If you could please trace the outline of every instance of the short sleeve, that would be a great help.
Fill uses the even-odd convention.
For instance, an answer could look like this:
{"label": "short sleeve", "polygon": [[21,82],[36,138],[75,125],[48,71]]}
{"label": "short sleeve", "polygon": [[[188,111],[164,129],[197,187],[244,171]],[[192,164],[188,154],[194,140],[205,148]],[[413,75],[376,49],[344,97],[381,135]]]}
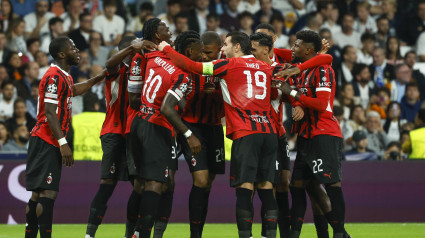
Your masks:
{"label": "short sleeve", "polygon": [[62,85],[62,83],[61,83],[64,79],[59,75],[48,75],[45,80],[44,97],[44,101],[45,103],[58,104],[59,99],[61,95],[61,90],[60,85]]}
{"label": "short sleeve", "polygon": [[128,92],[133,93],[139,93],[142,91],[143,85],[144,75],[145,71],[146,61],[145,57],[139,53],[133,57],[130,67],[130,74],[128,78]]}
{"label": "short sleeve", "polygon": [[190,78],[189,77],[186,73],[182,73],[178,74],[174,74],[171,86],[168,90],[168,94],[169,93],[176,97],[177,100],[179,101],[185,96],[188,91],[189,85],[191,82]]}
{"label": "short sleeve", "polygon": [[322,66],[317,69],[315,77],[316,77],[316,92],[327,92],[331,93],[332,85],[333,81],[333,73],[330,68],[326,68]]}

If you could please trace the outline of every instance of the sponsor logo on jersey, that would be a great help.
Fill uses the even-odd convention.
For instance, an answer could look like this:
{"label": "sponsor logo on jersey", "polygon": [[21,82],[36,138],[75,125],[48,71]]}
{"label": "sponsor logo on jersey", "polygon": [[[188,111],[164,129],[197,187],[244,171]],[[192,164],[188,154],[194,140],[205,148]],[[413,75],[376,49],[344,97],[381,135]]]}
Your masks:
{"label": "sponsor logo on jersey", "polygon": [[326,76],[323,76],[321,79],[320,84],[319,82],[319,87],[330,87],[330,82],[327,82],[327,80]]}
{"label": "sponsor logo on jersey", "polygon": [[266,116],[257,115],[257,114],[255,115],[251,115],[249,116],[251,120],[262,124],[263,123],[269,123],[269,121]]}

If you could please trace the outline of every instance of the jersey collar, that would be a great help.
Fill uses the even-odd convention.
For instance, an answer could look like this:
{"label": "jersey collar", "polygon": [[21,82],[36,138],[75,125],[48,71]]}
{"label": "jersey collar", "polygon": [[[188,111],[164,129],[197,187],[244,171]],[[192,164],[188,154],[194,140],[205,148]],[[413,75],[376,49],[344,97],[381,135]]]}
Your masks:
{"label": "jersey collar", "polygon": [[241,56],[241,58],[254,58],[254,56],[252,55],[243,55],[245,56]]}
{"label": "jersey collar", "polygon": [[66,76],[69,76],[68,72],[65,71],[59,67],[59,66],[52,63],[51,66],[52,67],[56,67],[62,71]]}

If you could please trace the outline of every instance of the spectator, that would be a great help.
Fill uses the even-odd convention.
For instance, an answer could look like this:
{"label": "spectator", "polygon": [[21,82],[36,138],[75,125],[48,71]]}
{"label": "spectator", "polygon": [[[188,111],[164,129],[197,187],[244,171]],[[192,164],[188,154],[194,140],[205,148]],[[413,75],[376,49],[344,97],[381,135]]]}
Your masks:
{"label": "spectator", "polygon": [[350,120],[354,122],[353,130],[359,130],[363,129],[366,123],[366,119],[365,110],[362,105],[358,104],[353,107],[350,114]]}
{"label": "spectator", "polygon": [[13,8],[15,13],[21,17],[23,17],[28,14],[34,12],[35,8],[35,3],[38,1],[36,0],[28,0],[24,1],[12,1]]}
{"label": "spectator", "polygon": [[335,69],[337,83],[338,87],[343,84],[348,83],[352,83],[354,80],[354,75],[352,74],[352,70],[353,70],[357,60],[357,53],[355,47],[351,46],[352,45],[348,45],[343,48],[342,49],[341,53],[342,57],[342,63]]}
{"label": "spectator", "polygon": [[397,0],[383,0],[382,3],[382,9],[383,13],[381,17],[385,17],[389,22],[389,31],[390,35],[396,35],[396,28],[397,30],[402,22],[403,22],[398,13],[397,15]]}
{"label": "spectator", "polygon": [[6,68],[4,64],[0,64],[0,85],[1,85],[3,81],[4,83],[4,81],[9,79],[9,76]]}
{"label": "spectator", "polygon": [[49,34],[44,36],[41,40],[41,44],[40,49],[41,50],[46,53],[49,53],[49,47],[50,43],[53,39],[63,35],[64,31],[63,25],[63,21],[62,19],[58,17],[55,17],[49,20]]}
{"label": "spectator", "polygon": [[318,2],[318,10],[324,18],[323,24],[321,25],[320,29],[324,29],[326,28],[330,30],[333,36],[334,35],[338,32],[341,32],[341,27],[337,22],[339,13],[337,8],[336,7],[335,3],[330,2],[326,1],[327,2]]}
{"label": "spectator", "polygon": [[383,159],[385,151],[385,149],[388,143],[388,140],[381,123],[381,119],[378,113],[374,111],[371,111],[367,113],[366,131],[368,141],[367,148],[375,152],[379,157],[379,159]]}
{"label": "spectator", "polygon": [[381,118],[382,119],[386,119],[387,115],[386,112],[388,105],[390,102],[390,92],[388,88],[384,87],[377,89],[376,94],[373,94],[370,99],[368,104],[367,111],[374,111],[378,112]]}
{"label": "spectator", "polygon": [[[91,88],[91,92],[95,94],[98,98],[100,107],[99,110],[103,112],[106,112],[106,102],[104,90],[105,88],[104,84],[105,85],[104,81],[102,81],[95,85]],[[103,71],[103,67],[100,65],[92,65],[89,71],[89,78],[95,77],[95,76],[99,74]]]}
{"label": "spectator", "polygon": [[0,16],[0,20],[1,32],[6,32],[8,28],[9,24],[12,20],[17,18],[19,17],[15,12],[13,8],[13,6],[10,0],[2,0],[0,4],[0,9],[1,11]]}
{"label": "spectator", "polygon": [[21,80],[23,76],[21,71],[22,62],[18,52],[11,52],[6,59],[6,65],[8,69],[8,74],[10,78],[10,79],[17,80]]}
{"label": "spectator", "polygon": [[253,29],[252,29],[254,21],[253,16],[251,13],[247,12],[242,12],[242,13],[238,15],[240,30],[248,35],[250,35],[253,33]]}
{"label": "spectator", "polygon": [[4,63],[5,61],[5,59],[10,52],[10,50],[6,47],[7,41],[5,33],[0,31],[0,63]]}
{"label": "spectator", "polygon": [[[101,14],[103,10],[103,1],[99,0],[86,0],[85,2],[84,0],[84,5],[83,12],[86,12],[94,16],[97,16]],[[135,8],[134,8],[135,11],[137,9]],[[134,9],[133,8],[131,9],[132,10]],[[132,7],[134,7],[133,5]]]}
{"label": "spectator", "polygon": [[400,64],[395,67],[395,71],[396,79],[387,84],[387,86],[391,91],[391,101],[396,101],[400,103],[402,99],[404,96],[406,90],[406,86],[411,80],[412,71],[408,66],[407,64],[403,63],[401,64]]}
{"label": "spectator", "polygon": [[46,53],[42,51],[37,51],[35,55],[35,59],[39,66],[39,74],[38,78],[41,79],[44,75],[50,66],[49,67],[49,62],[48,57]]}
{"label": "spectator", "polygon": [[75,30],[70,32],[68,36],[71,38],[76,46],[80,51],[80,52],[85,50],[88,49],[89,45],[88,44],[90,33],[93,29],[93,17],[88,13],[82,13],[79,17],[80,26],[79,28]]}
{"label": "spectator", "polygon": [[2,148],[2,152],[27,152],[29,136],[30,136],[29,132],[26,126],[21,124],[16,127],[14,131],[12,131],[12,136]]}
{"label": "spectator", "polygon": [[342,108],[342,107],[334,105],[333,109],[334,115],[337,119],[339,123],[341,130],[343,138],[344,144],[344,149],[342,150],[346,151],[350,149],[351,147],[351,138],[354,132],[354,130],[352,124],[349,120],[344,118],[344,112]]}
{"label": "spectator", "polygon": [[0,121],[0,152],[2,149],[2,147],[6,144],[8,140],[10,135],[9,136],[9,132],[6,125],[3,121]]}
{"label": "spectator", "polygon": [[39,92],[39,87],[40,81],[36,80],[31,83],[31,97],[29,97],[26,101],[26,105],[28,113],[30,114],[32,118],[36,120],[37,118],[37,107]]}
{"label": "spectator", "polygon": [[220,35],[223,38],[225,38],[228,32],[228,31],[222,28],[220,28],[221,20],[220,16],[218,14],[214,13],[209,13],[207,16],[207,31],[213,31]]}
{"label": "spectator", "polygon": [[29,61],[34,61],[34,55],[36,52],[40,50],[40,39],[38,38],[30,38],[26,41],[27,51],[25,54],[28,58]]}
{"label": "spectator", "polygon": [[382,16],[377,19],[377,28],[376,39],[376,43],[378,47],[384,48],[386,47],[386,43],[389,36],[393,36],[394,35],[390,33],[390,25],[389,21],[386,17],[382,17]]}
{"label": "spectator", "polygon": [[401,119],[401,107],[399,103],[394,101],[388,105],[386,115],[387,113],[387,117],[383,127],[389,141],[399,141],[400,139],[401,129],[401,125],[405,123],[407,121],[403,119]]}
{"label": "spectator", "polygon": [[66,5],[67,11],[60,16],[63,21],[63,31],[66,32],[70,32],[76,29],[78,29],[80,24],[79,19],[80,14],[83,12],[83,3],[79,0],[70,0],[67,6]]}
{"label": "spectator", "polygon": [[401,145],[398,141],[393,141],[388,144],[388,145],[385,152],[383,160],[397,160],[399,161],[404,159],[403,157]]}
{"label": "spectator", "polygon": [[35,126],[36,122],[27,111],[25,100],[21,99],[22,98],[17,98],[14,103],[14,110],[12,118],[8,119],[6,122],[7,128],[11,131],[15,131],[18,126],[20,125],[24,125],[27,127],[27,131],[31,131],[34,126]]}
{"label": "spectator", "polygon": [[366,108],[369,102],[370,97],[374,94],[375,90],[375,85],[371,78],[371,74],[367,65],[363,64],[356,64],[353,68],[352,73],[355,80],[352,81],[355,96],[360,97],[361,105],[365,108]]}
{"label": "spectator", "polygon": [[420,98],[420,94],[418,89],[418,85],[414,82],[411,82],[406,85],[406,89],[405,94],[401,101],[402,114],[401,118],[405,119],[410,122],[414,122],[415,118],[415,117],[421,106]]}
{"label": "spectator", "polygon": [[287,48],[287,49],[291,48],[288,44],[289,37],[287,35],[283,34],[283,31],[285,24],[284,18],[280,15],[276,14],[272,16],[270,20],[270,23],[274,28],[276,32],[276,40],[274,43],[274,47],[277,48]]}
{"label": "spectator", "polygon": [[339,95],[338,100],[333,104],[341,107],[343,111],[343,118],[348,120],[350,117],[350,113],[352,108],[359,103],[359,98],[354,97],[354,89],[353,85],[349,83],[346,83],[341,86],[341,91]]}
{"label": "spectator", "polygon": [[306,17],[306,26],[301,30],[310,30],[315,32],[318,33],[322,24],[323,24],[323,16],[317,12],[310,12]]}
{"label": "spectator", "polygon": [[261,23],[269,23],[270,21],[270,19],[273,14],[277,14],[281,15],[281,12],[276,9],[274,9],[272,4],[272,0],[259,0],[260,4],[260,10],[255,13],[254,16],[254,25],[256,26]]}
{"label": "spectator", "polygon": [[[340,65],[341,63],[341,52],[340,48],[336,45],[335,44],[330,30],[326,28],[324,28],[319,31],[319,33],[320,37],[327,40],[330,46],[330,48],[327,53],[333,56],[333,65],[336,66]],[[292,46],[289,44],[289,40],[288,42],[288,46]]]}
{"label": "spectator", "polygon": [[351,14],[346,14],[343,16],[342,25],[342,31],[335,34],[333,37],[337,45],[342,48],[347,45],[351,45],[357,49],[361,48],[361,43],[360,39],[361,35],[358,32],[354,31],[354,16]]}
{"label": "spectator", "polygon": [[411,77],[417,82],[420,93],[421,101],[425,101],[425,78],[424,74],[421,73],[419,69],[413,69],[414,66],[416,62],[416,55],[415,51],[411,51],[407,52],[404,58],[405,59],[405,63],[408,65],[412,72],[412,73]]}
{"label": "spectator", "polygon": [[71,66],[70,74],[74,80],[74,83],[77,83],[79,79],[79,77],[85,77],[87,80],[88,78],[90,66],[90,56],[88,52],[89,51],[80,51],[80,60],[78,65],[76,66]]}
{"label": "spectator", "polygon": [[101,65],[105,65],[109,55],[110,50],[106,47],[102,46],[103,41],[102,36],[99,32],[94,31],[90,33],[89,44],[89,49],[90,63],[91,65],[96,64]]}
{"label": "spectator", "polygon": [[409,45],[412,46],[415,44],[419,36],[425,29],[425,1],[417,1],[417,5],[415,9],[417,10],[416,14],[412,17],[408,18],[407,23],[400,26],[399,35],[401,39]]}
{"label": "spectator", "polygon": [[149,18],[150,20],[150,16],[153,16],[154,7],[151,2],[146,2],[142,4],[141,3],[138,15],[138,16],[133,17],[129,23],[127,25],[126,29],[129,31],[135,32],[137,34],[141,33],[143,26],[144,22],[146,22]]}
{"label": "spectator", "polygon": [[[72,97],[72,116],[78,115],[79,114],[83,112],[83,96],[85,95],[77,95],[79,96]],[[76,81],[76,83],[79,83],[84,82],[88,80],[88,73],[87,75],[81,74],[82,75],[78,75],[78,77],[75,77]]]}
{"label": "spectator", "polygon": [[175,40],[179,33],[189,30],[189,25],[188,21],[189,19],[186,14],[182,13],[180,13],[176,15],[175,20],[176,27],[175,32],[173,32],[172,36],[172,40]]}
{"label": "spectator", "polygon": [[19,18],[12,20],[12,21],[6,33],[7,45],[6,45],[10,50],[25,53],[27,52],[26,44],[24,36],[25,34],[25,26],[26,24],[24,20],[20,18]]}
{"label": "spectator", "polygon": [[357,4],[357,15],[358,17],[354,24],[354,28],[358,33],[362,34],[366,32],[369,33],[373,34],[377,32],[377,28],[375,20],[371,15],[370,17],[370,9],[371,7],[368,1],[364,1],[362,2]]}
{"label": "spectator", "polygon": [[403,147],[403,152],[409,154],[409,159],[424,159],[425,157],[425,109],[421,109],[418,113],[415,118],[415,123],[416,129],[411,131],[410,132],[410,136],[404,143],[402,147]]}
{"label": "spectator", "polygon": [[45,34],[48,34],[49,30],[48,29],[48,21],[55,16],[54,14],[48,11],[49,9],[49,2],[46,0],[38,0],[35,4],[35,11],[26,15],[24,18],[26,24],[25,27],[25,31],[26,35],[30,38],[37,38],[41,37]]}
{"label": "spectator", "polygon": [[397,37],[392,36],[387,39],[386,50],[386,58],[388,63],[393,65],[397,65],[398,64],[403,63],[403,59],[400,52],[400,43]]}
{"label": "spectator", "polygon": [[209,5],[209,0],[196,0],[194,9],[188,12],[187,17],[188,15],[188,26],[189,30],[193,30],[201,34],[206,31],[206,20],[207,22],[206,16],[208,15],[209,11],[208,9]]}
{"label": "spectator", "polygon": [[174,32],[175,30],[175,26],[174,19],[177,14],[180,13],[181,9],[180,1],[176,0],[168,0],[167,3],[167,12],[159,15],[158,18],[165,22],[166,24],[169,28],[171,32]]}
{"label": "spectator", "polygon": [[354,17],[353,18],[357,17],[357,5],[359,1],[347,0],[338,0],[340,1],[335,1],[336,4],[340,15],[338,21],[340,23],[343,21],[344,15],[349,14],[350,14]]}
{"label": "spectator", "polygon": [[404,131],[410,131],[414,129],[415,129],[415,124],[412,122],[408,122],[404,123],[401,127],[403,132]]}
{"label": "spectator", "polygon": [[394,67],[393,65],[387,63],[386,59],[385,58],[385,51],[383,48],[377,47],[373,52],[373,64],[369,66],[371,74],[373,75],[373,80],[376,84],[378,87],[382,87],[390,82],[390,80],[394,79],[395,78]]}
{"label": "spectator", "polygon": [[260,10],[260,2],[257,0],[241,0],[239,4],[237,10],[240,13],[247,11],[254,15],[256,12]]}
{"label": "spectator", "polygon": [[362,44],[362,48],[358,50],[357,51],[357,63],[361,63],[365,64],[369,66],[373,63],[373,57],[372,55],[375,48],[375,36],[372,34],[365,32],[367,33],[362,34],[361,39]]}
{"label": "spectator", "polygon": [[238,19],[238,13],[237,9],[239,2],[239,0],[227,0],[227,3],[224,12],[221,16],[221,27],[225,29],[230,32],[231,31],[235,31],[240,29],[240,19]]}
{"label": "spectator", "polygon": [[417,41],[416,43],[417,53],[421,62],[425,62],[425,32],[422,32],[419,36]]}
{"label": "spectator", "polygon": [[361,160],[377,160],[378,158],[376,152],[368,148],[368,138],[365,132],[361,130],[360,130],[353,132],[353,135],[352,139],[354,143],[355,147],[344,155],[348,156],[346,155],[352,155],[361,154]]}
{"label": "spectator", "polygon": [[410,131],[404,130],[402,130],[400,134],[400,142],[402,146],[406,141],[408,141],[410,138]]}
{"label": "spectator", "polygon": [[[125,27],[125,23],[123,18],[115,14],[117,11],[117,5],[116,0],[105,0],[103,4],[104,4],[104,14],[96,17],[93,22],[93,28],[97,31],[101,32],[102,34],[105,46],[117,46],[120,41],[124,32]],[[106,57],[104,60],[106,61]]]}
{"label": "spectator", "polygon": [[17,87],[18,96],[26,100],[27,99],[31,97],[31,85],[34,81],[38,81],[39,71],[39,66],[37,62],[31,61],[30,61],[23,66],[23,78],[15,83],[16,89]]}

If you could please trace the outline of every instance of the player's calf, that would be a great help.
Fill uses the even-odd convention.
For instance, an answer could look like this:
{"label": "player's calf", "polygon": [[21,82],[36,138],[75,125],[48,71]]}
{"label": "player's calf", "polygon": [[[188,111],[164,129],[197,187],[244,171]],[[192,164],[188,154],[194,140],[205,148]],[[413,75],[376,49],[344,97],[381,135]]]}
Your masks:
{"label": "player's calf", "polygon": [[28,202],[26,209],[26,221],[25,234],[25,238],[37,238],[38,228],[38,221],[36,211],[36,209],[39,197],[39,194],[35,192],[32,192],[32,194],[31,198]]}
{"label": "player's calf", "polygon": [[262,206],[264,210],[264,215],[262,216],[262,220],[264,220],[265,228],[265,234],[267,238],[272,238],[276,237],[277,226],[278,214],[278,207],[275,199],[273,193],[273,189],[258,189],[257,191],[259,196],[262,203]]}
{"label": "player's calf", "polygon": [[169,172],[169,178],[167,181],[167,183],[163,184],[163,191],[161,195],[160,204],[159,208],[158,209],[158,213],[154,226],[154,234],[153,238],[162,238],[165,231],[167,227],[172,210],[172,207],[174,191],[175,184],[174,179],[175,171],[170,169]]}
{"label": "player's calf", "polygon": [[240,188],[236,188],[236,212],[237,224],[239,236],[241,238],[250,238],[251,234],[252,226],[253,219],[252,202],[251,196],[252,197],[253,190],[248,189],[238,187]]}
{"label": "player's calf", "polygon": [[40,198],[38,199],[38,203],[36,209],[37,218],[38,218],[40,237],[43,238],[50,238],[52,235],[52,229],[53,213],[54,203],[58,193],[57,191],[56,191],[45,190],[40,193]]}

